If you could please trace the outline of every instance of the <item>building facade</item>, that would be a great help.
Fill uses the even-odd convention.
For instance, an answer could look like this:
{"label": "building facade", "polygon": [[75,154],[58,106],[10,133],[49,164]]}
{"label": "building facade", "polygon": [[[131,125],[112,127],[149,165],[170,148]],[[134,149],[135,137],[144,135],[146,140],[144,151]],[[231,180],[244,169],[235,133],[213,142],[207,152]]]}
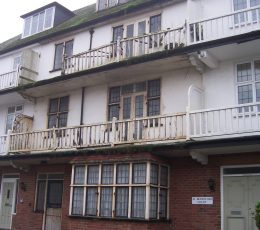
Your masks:
{"label": "building facade", "polygon": [[24,21],[24,26],[20,35],[0,44],[0,229],[21,230],[121,229],[210,230],[257,230],[254,215],[255,205],[260,199],[260,1],[252,0],[97,0],[96,4],[72,11],[55,2],[20,16]]}

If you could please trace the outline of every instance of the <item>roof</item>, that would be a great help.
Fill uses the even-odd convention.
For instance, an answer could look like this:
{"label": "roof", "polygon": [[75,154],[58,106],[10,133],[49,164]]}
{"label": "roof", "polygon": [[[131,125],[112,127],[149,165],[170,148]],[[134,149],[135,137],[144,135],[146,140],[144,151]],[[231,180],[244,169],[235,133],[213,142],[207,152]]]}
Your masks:
{"label": "roof", "polygon": [[109,19],[120,16],[125,15],[129,13],[134,12],[139,9],[150,7],[154,5],[162,4],[166,2],[175,2],[180,0],[133,0],[123,4],[100,11],[96,11],[96,4],[93,4],[74,11],[75,16],[64,22],[52,28],[28,37],[21,39],[21,34],[4,42],[0,44],[0,55],[35,43],[43,41],[51,37],[53,37],[73,31],[84,27],[93,26],[98,23],[107,21]]}
{"label": "roof", "polygon": [[69,14],[74,15],[74,13],[68,9],[57,2],[54,2],[50,3],[44,6],[29,12],[21,16],[20,17],[24,19],[24,18],[28,18],[27,17],[39,12],[43,11],[45,9],[55,6],[63,10],[63,11],[68,13]]}

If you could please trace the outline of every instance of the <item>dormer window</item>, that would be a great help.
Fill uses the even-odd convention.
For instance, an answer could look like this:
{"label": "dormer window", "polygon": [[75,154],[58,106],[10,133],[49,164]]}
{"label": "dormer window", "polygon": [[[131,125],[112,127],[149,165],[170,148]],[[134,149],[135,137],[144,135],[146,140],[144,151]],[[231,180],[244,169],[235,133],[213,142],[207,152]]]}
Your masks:
{"label": "dormer window", "polygon": [[122,4],[127,2],[131,0],[97,0],[98,2],[98,10],[103,10],[107,8],[109,8],[115,6],[119,4]]}
{"label": "dormer window", "polygon": [[41,32],[50,28],[53,27],[54,17],[55,7],[51,7],[33,15],[28,17],[24,19],[24,25],[23,38],[37,33]]}

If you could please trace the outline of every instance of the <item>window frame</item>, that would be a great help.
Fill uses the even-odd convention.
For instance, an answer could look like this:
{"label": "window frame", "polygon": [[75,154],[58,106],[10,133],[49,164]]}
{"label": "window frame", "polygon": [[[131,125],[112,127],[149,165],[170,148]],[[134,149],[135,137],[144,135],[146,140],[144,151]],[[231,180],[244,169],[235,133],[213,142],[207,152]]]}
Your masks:
{"label": "window frame", "polygon": [[111,0],[103,0],[106,2],[104,8],[100,9],[100,0],[97,1],[97,6],[96,10],[98,11],[102,11],[109,8],[115,7],[119,5],[127,3],[127,2],[131,0],[125,0],[126,2],[121,3],[120,0],[115,0],[116,3],[114,5],[110,6],[109,3]]}
{"label": "window frame", "polygon": [[[7,108],[6,117],[5,127],[5,131],[6,135],[9,129],[10,131],[10,129],[7,128],[8,117],[10,114],[14,115],[14,120],[13,118],[12,125],[11,129],[12,131],[13,129],[13,123],[16,116],[20,114],[23,114],[24,110],[24,105],[22,104],[19,104],[17,105],[8,106]],[[13,113],[8,113],[9,108],[13,108],[11,107],[15,107],[15,112]],[[17,107],[20,107],[21,105],[22,109],[18,111],[20,111],[21,112],[17,112]]]}
{"label": "window frame", "polygon": [[[124,162],[104,162],[84,164],[79,163],[77,164],[73,164],[72,168],[70,190],[70,197],[69,216],[75,216],[85,218],[94,218],[117,219],[147,220],[165,220],[169,219],[169,204],[170,172],[170,166],[160,162],[148,161]],[[134,188],[144,188],[145,193],[144,202],[143,218],[135,217],[132,216],[133,212],[132,207],[133,194],[132,193]],[[101,207],[102,207],[101,200],[101,190],[104,188],[109,188],[112,190],[111,217],[102,216]],[[161,185],[159,180],[157,185],[152,184],[150,183],[151,175],[151,165],[153,164],[158,165],[158,178],[160,178],[161,168],[163,167],[167,168],[167,185],[165,186]],[[118,188],[123,188],[127,189],[127,196],[123,198],[126,202],[127,199],[127,216],[117,216],[116,210],[117,200],[118,196],[117,195]],[[86,209],[87,191],[88,188],[97,188],[96,215],[86,215],[87,207]],[[133,182],[133,170],[134,164],[146,164],[146,174],[145,183],[139,184]],[[81,214],[73,214],[74,188],[83,188],[83,210],[76,211]],[[99,165],[98,177],[99,179],[98,184],[94,185],[87,184],[87,178],[88,166]],[[113,184],[102,184],[102,169],[104,165],[113,165]],[[119,165],[128,165],[128,183],[117,183],[117,169]],[[150,189],[156,189],[157,193],[156,205],[157,205],[156,217],[150,217]],[[165,211],[166,215],[165,217],[161,217],[159,212],[160,208],[160,192],[162,189],[167,191],[166,204],[164,211]],[[84,183],[80,184],[74,184],[75,173],[75,169],[78,167],[85,167],[84,178]]]}
{"label": "window frame", "polygon": [[[25,38],[33,35],[44,31],[49,29],[53,27],[54,23],[55,14],[56,10],[56,7],[54,6],[52,6],[32,15],[28,17],[24,18],[24,22],[23,29],[22,38]],[[49,27],[45,27],[46,15],[47,10],[50,10],[48,9],[53,9],[52,13],[51,24]],[[38,17],[37,22],[37,28],[35,33],[32,33],[32,27],[33,17],[34,17],[36,16]],[[43,26],[43,27],[41,31],[38,31],[39,27],[39,22],[40,14],[43,13],[44,11]],[[25,35],[26,20],[29,20],[29,31],[27,35]]]}
{"label": "window frame", "polygon": [[[241,106],[245,106],[248,104],[259,103],[260,101],[258,103],[256,100],[256,84],[259,83],[260,83],[260,79],[258,80],[256,80],[255,67],[255,62],[258,61],[260,62],[260,57],[259,57],[248,60],[246,60],[236,63],[235,66],[235,86],[236,94],[235,98],[236,98],[237,105]],[[238,91],[239,87],[243,86],[247,86],[245,85],[251,85],[252,87],[252,102],[250,103],[239,103],[239,98]],[[248,64],[246,63],[250,63],[251,71],[252,80],[243,81],[239,82],[238,79],[238,66],[244,64]],[[247,111],[250,112],[251,110]]]}

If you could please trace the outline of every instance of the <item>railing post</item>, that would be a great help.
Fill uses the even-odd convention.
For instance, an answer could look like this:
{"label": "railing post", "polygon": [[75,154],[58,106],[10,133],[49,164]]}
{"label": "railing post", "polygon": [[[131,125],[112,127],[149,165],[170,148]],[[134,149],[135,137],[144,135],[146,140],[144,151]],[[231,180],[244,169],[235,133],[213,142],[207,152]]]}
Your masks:
{"label": "railing post", "polygon": [[113,147],[116,141],[116,124],[117,118],[115,117],[113,117],[112,122],[112,139],[111,144]]}
{"label": "railing post", "polygon": [[62,57],[62,67],[61,74],[64,75],[66,71],[66,54],[63,54]]}
{"label": "railing post", "polygon": [[186,108],[186,140],[190,140],[191,131],[190,122],[190,108],[188,105]]}
{"label": "railing post", "polygon": [[8,130],[7,135],[6,142],[5,146],[6,144],[5,151],[6,156],[9,152],[11,147],[11,138],[12,130]]}
{"label": "railing post", "polygon": [[187,46],[190,45],[190,40],[189,42],[190,36],[190,28],[188,19],[187,18],[185,22],[184,37],[186,37],[186,44]]}
{"label": "railing post", "polygon": [[117,46],[116,55],[117,56],[116,59],[118,63],[120,60],[121,47],[120,44],[121,39],[120,35],[117,39],[117,41],[116,48]]}
{"label": "railing post", "polygon": [[56,130],[54,126],[53,131],[53,148],[56,149],[57,147],[57,139]]}

